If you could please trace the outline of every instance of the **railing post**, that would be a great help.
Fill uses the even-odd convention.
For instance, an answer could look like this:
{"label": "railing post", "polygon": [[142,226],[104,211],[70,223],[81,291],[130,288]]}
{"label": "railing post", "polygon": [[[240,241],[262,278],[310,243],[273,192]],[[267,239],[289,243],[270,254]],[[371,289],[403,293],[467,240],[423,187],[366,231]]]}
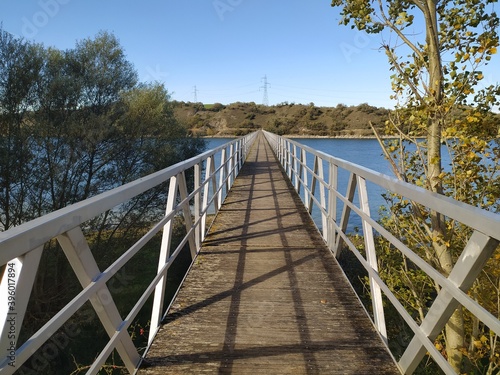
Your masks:
{"label": "railing post", "polygon": [[178,179],[178,183],[179,193],[181,201],[185,201],[182,207],[186,230],[188,234],[188,241],[191,255],[191,259],[194,260],[197,254],[196,237],[194,231],[189,234],[189,233],[193,227],[193,224],[191,212],[189,205],[190,203],[187,199],[188,196],[187,185],[184,171],[180,173]]}
{"label": "railing post", "polygon": [[286,148],[287,164],[287,168],[289,180],[292,181],[293,171],[293,156],[291,148],[292,148],[292,144],[286,140],[285,139],[286,144]]}
{"label": "railing post", "polygon": [[299,192],[299,175],[298,177],[299,171],[298,164],[297,147],[294,143],[292,146],[293,150],[293,168],[294,180],[293,178],[294,183],[294,187],[297,192]]}
{"label": "railing post", "polygon": [[281,163],[284,169],[285,173],[285,175],[288,175],[287,166],[287,161],[286,163],[287,158],[286,149],[286,144],[284,139],[280,137],[280,147],[281,159]]}
{"label": "railing post", "polygon": [[[316,155],[314,158],[312,179],[311,184],[311,191],[312,193],[309,199],[309,213],[312,214],[313,201],[313,197],[315,193],[318,178],[324,182],[324,177],[323,160]],[[328,237],[327,220],[327,214],[324,213],[327,209],[326,204],[326,200],[325,187],[322,181],[319,185],[319,189],[321,210],[322,226],[323,237],[326,241]]]}
{"label": "railing post", "polygon": [[243,160],[242,159],[242,154],[243,156],[242,149],[242,140],[238,140],[236,144],[236,162],[235,175],[238,175],[240,170],[241,170]]}
{"label": "railing post", "polygon": [[307,189],[308,188],[308,184],[307,161],[307,157],[305,149],[301,149],[300,152],[300,156],[299,165],[300,163],[299,172],[299,176],[298,183],[299,181],[298,192],[300,196],[300,190],[302,182],[300,181],[303,181],[304,189],[304,200],[306,208],[310,213],[311,206],[309,204],[309,197]]}
{"label": "railing post", "polygon": [[[351,173],[349,179],[345,198],[350,202],[353,202],[354,197],[356,188],[357,181],[355,173]],[[351,209],[344,201],[341,217],[340,226],[340,230],[345,233],[348,225]],[[343,241],[342,236],[339,235],[336,240],[333,252],[335,257],[339,258],[341,254],[343,245]]]}
{"label": "railing post", "polygon": [[[310,189],[311,193],[309,196],[305,195],[305,197],[307,200],[307,206],[309,214],[313,214],[312,213],[314,202],[313,197],[315,196],[315,192],[316,186],[318,179],[318,160],[318,156],[314,155],[313,165],[311,177],[311,184]],[[324,223],[325,225],[323,218],[324,215],[322,214],[322,221],[323,231],[324,229]],[[323,200],[320,204],[324,210],[324,203]],[[320,199],[322,198],[320,193]]]}
{"label": "railing post", "polygon": [[235,166],[234,157],[235,159],[234,151],[235,149],[233,144],[231,144],[229,153],[230,157],[229,156],[227,171],[228,169],[226,195],[232,185],[233,182],[235,177],[234,175],[235,171],[233,169],[234,164]]}
{"label": "railing post", "polygon": [[285,164],[284,149],[283,142],[284,142],[282,138],[281,137],[277,139],[278,159],[280,162],[283,167]]}
{"label": "railing post", "polygon": [[197,252],[200,250],[203,236],[202,237],[202,233],[204,229],[202,225],[200,216],[201,210],[202,196],[201,189],[202,167],[200,163],[194,165],[194,188],[196,192],[194,198],[194,222],[197,223],[195,228],[195,232],[196,248]]}
{"label": "railing post", "polygon": [[219,210],[221,206],[224,199],[224,195],[225,182],[227,174],[227,154],[226,147],[224,147],[221,152],[221,159],[220,163],[221,168],[219,170],[219,183],[218,202],[217,211]]}
{"label": "railing post", "polygon": [[337,209],[337,198],[335,193],[338,189],[338,166],[332,163],[329,163],[328,198],[328,218],[327,216],[328,224],[327,243],[330,250],[335,253],[336,250],[334,248],[336,241],[336,233]]}
{"label": "railing post", "polygon": [[[164,276],[158,284],[155,289],[150,327],[148,342],[150,345],[153,340],[162,318],[163,306],[166,287],[167,273]],[[172,220],[169,220],[163,228],[163,232],[158,263],[158,273],[166,263],[169,257],[172,233]],[[177,176],[171,176],[169,185],[167,201],[165,213],[165,216],[169,215],[174,209],[176,203],[178,183]]]}
{"label": "railing post", "polygon": [[[387,344],[387,335],[381,290],[379,286],[370,275],[369,280],[373,310],[374,322],[376,327],[386,344]],[[364,219],[362,219],[363,234],[367,261],[373,270],[378,273],[378,266],[372,226]],[[359,196],[360,208],[367,216],[370,216],[370,211],[367,188],[365,179],[357,175],[358,192]]]}
{"label": "railing post", "polygon": [[214,210],[217,211],[218,209],[218,201],[216,192],[217,190],[215,172],[214,157],[210,156],[207,160],[206,164],[205,177],[204,182],[205,182],[203,194],[202,209],[203,213],[201,223],[201,241],[203,241],[205,237],[206,227],[206,220],[208,212],[209,202],[209,195],[210,187],[212,187],[213,194],[214,200]]}
{"label": "railing post", "polygon": [[281,137],[280,136],[281,146],[282,164],[284,166],[286,166],[287,162],[287,144],[285,139]]}

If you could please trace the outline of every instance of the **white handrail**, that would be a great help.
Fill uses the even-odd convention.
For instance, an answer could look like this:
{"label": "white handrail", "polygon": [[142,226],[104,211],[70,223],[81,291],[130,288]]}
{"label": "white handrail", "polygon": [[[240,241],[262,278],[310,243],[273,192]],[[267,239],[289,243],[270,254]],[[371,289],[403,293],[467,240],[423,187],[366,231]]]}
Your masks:
{"label": "white handrail", "polygon": [[[264,132],[284,170],[298,192],[304,188],[304,203],[311,213],[313,204],[319,210],[322,220],[322,235],[326,243],[334,255],[339,257],[344,243],[353,252],[369,275],[374,319],[374,324],[383,338],[387,339],[381,295],[382,291],[414,333],[414,337],[399,361],[398,365],[403,373],[411,374],[428,351],[444,372],[448,374],[456,374],[434,345],[433,340],[442,329],[455,309],[461,304],[497,334],[500,334],[500,321],[475,301],[468,296],[467,292],[500,242],[500,215],[468,205],[360,166],[313,149],[297,142],[268,132]],[[471,228],[473,233],[448,278],[442,275],[370,216],[367,201],[366,181],[370,181],[386,190],[404,197],[438,212]],[[405,309],[378,274],[376,256],[373,247],[373,230],[383,237],[441,286],[441,290],[420,326],[416,324],[413,318]],[[355,213],[362,221],[367,259],[362,255],[347,235],[348,220],[351,212]],[[343,194],[337,190],[338,169],[347,171],[350,176],[346,194]],[[311,169],[306,163],[306,154],[312,155],[315,166]],[[339,222],[337,222],[337,202],[341,202],[343,209]],[[328,167],[328,183],[325,178],[323,168],[316,167],[324,164]],[[353,200],[356,190],[358,190],[360,206],[356,206]],[[323,195],[325,190],[329,193],[327,199]],[[320,186],[318,199],[316,185]]]}
{"label": "white handrail", "polygon": [[[185,245],[188,244],[194,261],[206,233],[206,219],[210,206],[217,212],[240,169],[257,134],[252,133],[143,178],[0,233],[0,267],[5,267],[0,286],[0,374],[12,374],[52,337],[85,302],[90,301],[110,339],[87,373],[96,374],[105,362],[112,351],[116,349],[129,372],[134,373],[141,361],[141,357],[134,345],[127,330],[135,317],[150,295],[155,294],[152,313],[149,340],[150,345],[164,315],[163,300],[167,271]],[[167,205],[165,214],[146,234],[127,250],[104,271],[100,271],[81,229],[81,224],[165,182],[169,182]],[[18,342],[20,332],[44,245],[56,238],[83,288],[76,296],[33,335],[23,343]],[[121,318],[106,283],[161,230],[163,235],[157,274],[125,319]],[[182,215],[186,225],[187,234],[176,249],[169,250],[171,235],[172,221],[176,215]],[[185,177],[186,171],[193,171],[195,184],[192,191],[188,191]],[[216,156],[221,158],[216,167]]]}

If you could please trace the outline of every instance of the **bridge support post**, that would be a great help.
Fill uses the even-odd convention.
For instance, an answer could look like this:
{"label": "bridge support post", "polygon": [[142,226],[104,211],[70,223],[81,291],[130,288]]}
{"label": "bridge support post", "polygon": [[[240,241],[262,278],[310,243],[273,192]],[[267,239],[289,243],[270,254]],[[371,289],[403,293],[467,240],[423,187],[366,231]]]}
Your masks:
{"label": "bridge support post", "polygon": [[226,195],[232,185],[235,178],[234,174],[235,172],[234,167],[235,169],[235,162],[234,147],[231,143],[230,147],[228,165],[227,178],[227,182]]}
{"label": "bridge support post", "polygon": [[338,187],[338,166],[330,162],[329,166],[329,170],[328,203],[328,215],[327,219],[328,223],[327,242],[329,248],[335,255],[336,251],[335,247],[336,241],[336,232],[337,210],[337,199],[336,194]]}
{"label": "bridge support post", "polygon": [[194,202],[194,222],[197,223],[195,229],[195,234],[196,248],[197,252],[200,250],[203,239],[204,226],[202,225],[201,214],[201,198],[202,200],[201,187],[202,169],[201,164],[196,164],[194,167],[194,188],[197,193],[195,193]]}
{"label": "bridge support post", "polygon": [[290,181],[292,181],[293,169],[293,163],[292,165],[293,159],[292,146],[290,143],[286,145],[286,153],[287,163],[286,161],[287,169],[287,174],[289,178]]}
{"label": "bridge support post", "polygon": [[293,164],[292,173],[294,177],[293,182],[295,189],[300,196],[299,174],[298,157],[297,145],[294,144],[292,147],[293,147],[293,154],[292,152]]}
{"label": "bridge support post", "polygon": [[[188,241],[192,260],[194,260],[197,254],[197,250],[196,241],[191,213],[189,205],[189,200],[183,204],[183,213],[185,224],[186,229],[188,236]],[[184,171],[183,173],[182,171],[178,177],[179,182],[178,182],[180,197],[182,201],[186,200],[188,196],[187,185]]]}
{"label": "bridge support post", "polygon": [[214,194],[217,190],[217,184],[215,176],[214,158],[210,156],[207,160],[205,175],[205,181],[210,178],[210,182],[205,183],[203,195],[202,209],[203,213],[202,220],[202,241],[204,241],[206,224],[207,212],[209,205],[208,198],[209,194],[210,184],[212,185],[212,190],[214,193],[213,197],[214,199],[214,210],[217,211],[219,206],[218,199],[218,194]]}
{"label": "bridge support post", "polygon": [[[349,178],[346,194],[346,197],[349,202],[353,202],[356,189],[357,181],[355,173],[354,175],[352,172]],[[340,227],[340,232],[345,233],[348,225],[351,208],[344,202],[341,216]],[[333,252],[336,258],[339,258],[341,254],[343,245],[343,240],[341,236],[338,236],[335,244]]]}
{"label": "bridge support post", "polygon": [[311,215],[314,203],[313,199],[318,179],[318,177],[321,181],[319,185],[320,194],[320,198],[322,225],[323,238],[328,239],[328,230],[327,215],[325,212],[327,211],[326,202],[326,197],[324,181],[324,173],[323,162],[315,155],[313,166],[313,174],[311,184],[311,192],[313,192],[309,198],[308,205],[309,203],[309,212]]}
{"label": "bridge support post", "polygon": [[308,184],[307,162],[307,158],[305,150],[301,150],[300,153],[299,165],[298,182],[298,193],[300,196],[300,191],[303,184],[304,196],[304,203],[306,208],[309,213],[311,208],[309,204],[309,195],[307,190]]}
{"label": "bridge support post", "polygon": [[[386,344],[388,343],[381,288],[370,275],[369,280],[373,312],[375,326],[382,337]],[[378,265],[372,227],[366,220],[362,219],[363,234],[365,245],[366,259],[372,269],[378,274]],[[370,210],[367,191],[366,180],[358,176],[356,176],[358,187],[359,201],[361,210],[370,217]]]}
{"label": "bridge support post", "polygon": [[223,197],[224,191],[225,188],[226,190],[226,195],[227,193],[227,186],[225,182],[226,179],[228,174],[227,165],[227,153],[226,148],[223,148],[221,152],[221,165],[222,167],[219,172],[219,191],[217,195],[218,197],[217,203],[216,210],[217,211],[221,208],[224,196]]}
{"label": "bridge support post", "polygon": [[[164,300],[164,296],[166,287],[167,273],[165,273],[164,277],[159,281],[155,289],[150,327],[148,342],[149,345],[153,340],[161,321]],[[169,220],[163,228],[163,232],[158,263],[158,273],[167,262],[169,255],[171,242],[172,228],[172,220]],[[170,178],[167,202],[165,212],[165,216],[169,215],[174,209],[176,201],[178,184],[177,175]]]}

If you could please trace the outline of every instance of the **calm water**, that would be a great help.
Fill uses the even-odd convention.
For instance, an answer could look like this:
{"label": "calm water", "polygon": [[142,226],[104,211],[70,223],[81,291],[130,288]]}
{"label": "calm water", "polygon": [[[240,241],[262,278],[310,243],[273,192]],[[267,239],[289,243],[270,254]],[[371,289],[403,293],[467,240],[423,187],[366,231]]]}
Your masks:
{"label": "calm water", "polygon": [[391,171],[388,162],[383,156],[380,146],[376,139],[342,139],[336,138],[334,139],[294,139],[298,142],[341,159],[354,163],[379,172],[391,175]]}
{"label": "calm water", "polygon": [[[374,139],[306,139],[301,139],[297,138],[296,141],[320,151],[382,173],[393,176],[387,161],[383,156],[378,142]],[[378,213],[381,206],[385,204],[382,194],[386,191],[373,184],[369,183],[367,185],[369,196],[371,214],[376,220],[379,216]],[[347,172],[340,170],[338,188],[341,193],[345,194],[348,178],[349,176]],[[209,149],[216,147],[225,143],[231,139],[225,138],[210,138],[207,143]],[[349,227],[352,230],[361,226],[361,222],[357,215],[350,214]],[[313,218],[318,225],[321,225],[321,219],[319,210],[313,209]],[[358,204],[357,195],[354,203]],[[341,211],[341,205],[339,211],[339,216]]]}
{"label": "calm water", "polygon": [[[391,176],[392,174],[389,164],[383,155],[377,140],[373,139],[337,139],[294,139],[298,142],[333,156]],[[385,201],[382,195],[386,191],[373,183],[367,182],[370,211],[371,215],[374,219],[378,219],[380,207],[384,205]],[[338,177],[338,189],[342,194],[346,193],[349,176],[348,172],[340,169]],[[361,219],[355,214],[351,213],[348,230],[354,230],[361,227]],[[313,211],[312,215],[314,220],[319,227],[321,226],[321,218],[319,210]],[[343,204],[338,202],[338,209],[337,222],[340,223],[340,217]],[[353,202],[359,206],[359,202],[357,192]]]}

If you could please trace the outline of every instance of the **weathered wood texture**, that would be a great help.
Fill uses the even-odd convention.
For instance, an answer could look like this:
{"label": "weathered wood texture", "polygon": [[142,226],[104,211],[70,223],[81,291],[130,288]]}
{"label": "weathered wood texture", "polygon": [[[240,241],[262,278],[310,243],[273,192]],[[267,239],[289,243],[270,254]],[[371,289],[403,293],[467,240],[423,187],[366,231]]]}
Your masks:
{"label": "weathered wood texture", "polygon": [[396,366],[344,276],[339,266],[325,245],[295,192],[291,189],[263,136],[257,142],[212,226],[200,253],[165,321],[145,358],[151,366],[140,370],[139,374],[361,374],[400,374]]}

